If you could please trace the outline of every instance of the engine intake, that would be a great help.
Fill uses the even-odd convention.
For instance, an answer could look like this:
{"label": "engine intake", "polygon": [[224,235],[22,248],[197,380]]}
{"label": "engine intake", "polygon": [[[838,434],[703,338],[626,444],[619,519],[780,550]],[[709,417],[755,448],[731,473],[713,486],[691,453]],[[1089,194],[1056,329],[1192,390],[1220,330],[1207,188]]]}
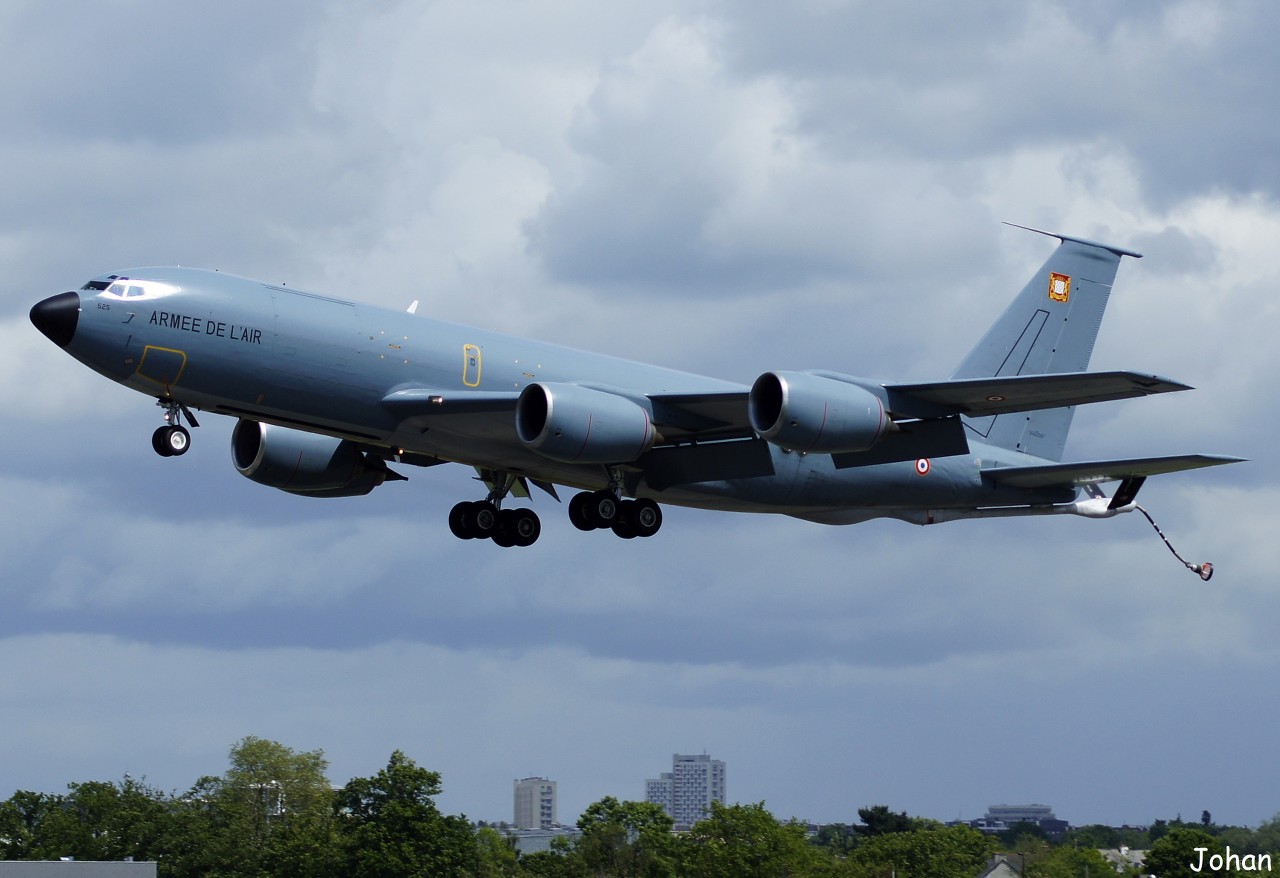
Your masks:
{"label": "engine intake", "polygon": [[656,438],[650,411],[631,399],[612,393],[571,384],[551,383],[534,383],[524,388],[516,405],[516,432],[521,442],[527,447],[553,460],[570,463],[623,463],[633,461],[652,447]]}
{"label": "engine intake", "polygon": [[384,482],[391,473],[380,459],[365,455],[352,441],[241,419],[232,433],[232,457],[237,470],[251,480],[295,495],[313,497],[344,497],[365,495]]}
{"label": "engine intake", "polygon": [[879,398],[860,386],[804,372],[770,372],[762,375],[755,381],[748,398],[748,415],[751,426],[761,438],[790,450],[826,453],[859,452],[868,450],[895,428]]}

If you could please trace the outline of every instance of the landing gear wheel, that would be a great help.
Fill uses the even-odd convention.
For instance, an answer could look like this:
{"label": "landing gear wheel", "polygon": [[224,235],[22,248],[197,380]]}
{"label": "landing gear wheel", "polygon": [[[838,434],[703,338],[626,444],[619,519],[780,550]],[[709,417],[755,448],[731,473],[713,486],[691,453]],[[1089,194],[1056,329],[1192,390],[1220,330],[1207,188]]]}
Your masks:
{"label": "landing gear wheel", "polygon": [[541,529],[540,518],[530,509],[522,508],[513,510],[505,510],[502,514],[503,518],[502,527],[513,538],[515,546],[524,547],[532,545],[540,535]]}
{"label": "landing gear wheel", "polygon": [[650,537],[657,533],[662,524],[662,515],[660,507],[654,500],[643,498],[624,505],[624,515],[635,535],[644,538]]}
{"label": "landing gear wheel", "polygon": [[516,545],[515,536],[510,530],[501,523],[493,533],[491,538],[493,543],[499,547],[508,548],[512,547]]}
{"label": "landing gear wheel", "polygon": [[594,530],[596,526],[594,522],[589,516],[587,506],[593,495],[587,491],[575,495],[571,498],[568,511],[571,523],[578,529],[584,531]]}
{"label": "landing gear wheel", "polygon": [[468,517],[472,503],[463,501],[457,504],[451,509],[448,518],[449,527],[454,536],[464,540],[473,539],[475,535],[470,528]]}
{"label": "landing gear wheel", "polygon": [[478,501],[470,504],[465,519],[468,531],[475,538],[482,539],[492,537],[498,529],[499,523],[499,513],[494,504],[488,501]]}
{"label": "landing gear wheel", "polygon": [[629,518],[625,513],[619,515],[611,526],[613,533],[617,536],[623,539],[633,539],[637,537],[638,533]]}
{"label": "landing gear wheel", "polygon": [[167,444],[167,435],[168,427],[160,427],[155,430],[152,436],[152,443],[153,449],[159,456],[166,457],[174,456]]}
{"label": "landing gear wheel", "polygon": [[588,519],[593,521],[597,528],[611,528],[618,519],[621,509],[619,500],[611,491],[603,490],[591,493],[585,507],[588,514]]}
{"label": "landing gear wheel", "polygon": [[152,440],[153,449],[161,456],[167,457],[183,455],[190,448],[190,433],[180,425],[174,425],[159,428],[153,433]]}

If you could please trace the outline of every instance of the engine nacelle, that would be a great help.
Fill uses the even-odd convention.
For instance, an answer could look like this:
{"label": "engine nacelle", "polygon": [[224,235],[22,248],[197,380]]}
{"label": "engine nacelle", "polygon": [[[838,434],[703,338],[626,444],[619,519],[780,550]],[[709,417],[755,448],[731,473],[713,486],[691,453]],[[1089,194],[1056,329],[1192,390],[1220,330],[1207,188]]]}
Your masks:
{"label": "engine nacelle", "polygon": [[516,405],[516,432],[521,442],[527,447],[553,460],[570,463],[624,463],[634,460],[653,446],[656,436],[649,410],[634,401],[612,393],[571,384],[551,383],[534,383],[524,388]]}
{"label": "engine nacelle", "polygon": [[749,396],[748,413],[751,426],[761,438],[787,449],[803,452],[837,453],[867,451],[894,428],[880,399],[860,386],[808,373],[794,372],[768,372],[756,379]]}
{"label": "engine nacelle", "polygon": [[241,419],[231,434],[233,462],[240,473],[255,482],[301,496],[316,497],[344,497],[365,495],[384,482],[390,473],[381,460],[367,457],[352,441]]}

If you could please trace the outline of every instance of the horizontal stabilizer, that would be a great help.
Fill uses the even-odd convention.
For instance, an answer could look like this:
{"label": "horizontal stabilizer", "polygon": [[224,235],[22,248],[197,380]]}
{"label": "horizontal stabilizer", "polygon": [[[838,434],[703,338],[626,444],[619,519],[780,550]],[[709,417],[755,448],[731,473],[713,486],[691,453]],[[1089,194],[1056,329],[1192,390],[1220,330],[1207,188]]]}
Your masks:
{"label": "horizontal stabilizer", "polygon": [[1104,482],[1133,479],[1192,469],[1241,462],[1243,458],[1214,455],[1193,454],[1173,456],[1016,467],[1005,467],[982,470],[982,476],[998,484],[1024,488],[1038,488],[1069,485],[1079,486]]}
{"label": "horizontal stabilizer", "polygon": [[924,418],[956,414],[977,417],[1054,408],[1139,397],[1153,394],[1193,389],[1190,386],[1154,375],[1120,371],[1113,371],[960,379],[929,383],[886,385],[890,410],[895,414]]}

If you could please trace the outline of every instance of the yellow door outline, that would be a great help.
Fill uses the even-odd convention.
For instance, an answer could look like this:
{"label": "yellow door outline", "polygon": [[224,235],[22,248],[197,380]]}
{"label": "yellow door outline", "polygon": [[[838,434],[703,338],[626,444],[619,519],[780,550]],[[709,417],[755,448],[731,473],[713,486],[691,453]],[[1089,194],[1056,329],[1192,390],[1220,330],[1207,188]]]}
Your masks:
{"label": "yellow door outline", "polygon": [[470,387],[478,387],[481,381],[482,365],[482,359],[481,350],[478,346],[470,344],[463,344],[463,373],[462,380],[464,385]]}
{"label": "yellow door outline", "polygon": [[[187,364],[187,356],[184,351],[151,345],[146,345],[135,371],[138,376],[168,388],[177,384]],[[171,355],[176,355],[180,360],[175,371],[172,367],[175,362]],[[151,368],[156,374],[148,374],[148,356],[151,356]]]}

